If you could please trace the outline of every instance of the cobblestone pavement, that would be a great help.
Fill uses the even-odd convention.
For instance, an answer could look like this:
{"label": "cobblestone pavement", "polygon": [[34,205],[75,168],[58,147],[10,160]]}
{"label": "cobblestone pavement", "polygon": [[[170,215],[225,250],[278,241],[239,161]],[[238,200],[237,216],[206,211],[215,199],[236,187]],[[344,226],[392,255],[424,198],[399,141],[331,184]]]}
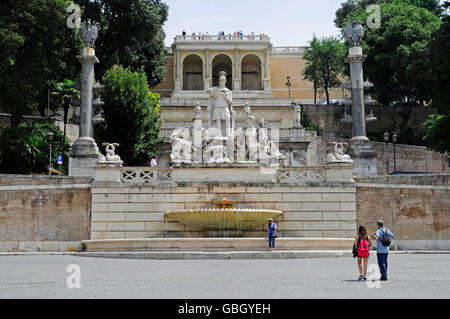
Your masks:
{"label": "cobblestone pavement", "polygon": [[[355,259],[350,257],[334,258],[255,260],[142,260],[59,256],[0,256],[0,298],[244,298],[446,298],[450,298],[450,254],[414,254],[389,255],[389,282],[380,282],[381,288],[369,288],[366,282],[357,282],[358,273]],[[66,280],[71,273],[66,272],[68,266],[74,264],[80,266],[80,288],[68,289]],[[376,264],[376,256],[370,256],[369,264]]]}

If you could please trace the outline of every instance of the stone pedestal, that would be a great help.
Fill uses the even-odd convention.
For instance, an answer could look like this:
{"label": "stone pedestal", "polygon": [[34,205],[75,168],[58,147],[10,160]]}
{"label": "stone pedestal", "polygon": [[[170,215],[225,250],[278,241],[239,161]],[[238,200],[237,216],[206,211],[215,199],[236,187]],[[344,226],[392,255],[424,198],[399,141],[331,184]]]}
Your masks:
{"label": "stone pedestal", "polygon": [[377,169],[376,158],[377,154],[373,147],[373,145],[367,137],[359,136],[351,138],[351,144],[350,155],[354,162],[354,175],[377,175]]}
{"label": "stone pedestal", "polygon": [[267,78],[265,79],[264,80],[264,91],[269,91],[270,89],[270,80],[271,79]]}
{"label": "stone pedestal", "polygon": [[179,92],[177,91],[181,91],[181,80],[180,78],[176,78],[174,82],[175,85],[174,90],[174,91]]}
{"label": "stone pedestal", "polygon": [[99,154],[99,150],[93,138],[87,136],[78,138],[76,142],[72,146],[70,153],[69,162],[69,176],[94,176],[94,168],[98,159]]}
{"label": "stone pedestal", "polygon": [[240,78],[235,78],[234,81],[233,91],[240,91],[241,89],[241,83]]}
{"label": "stone pedestal", "polygon": [[306,129],[298,125],[294,125],[290,130],[290,137],[293,138],[298,138],[305,139],[306,137]]}
{"label": "stone pedestal", "polygon": [[120,167],[122,167],[122,165],[118,163],[105,163],[103,164],[98,164],[93,170],[95,173],[95,178],[93,182],[94,184],[115,183],[122,183],[121,178],[121,172]]}

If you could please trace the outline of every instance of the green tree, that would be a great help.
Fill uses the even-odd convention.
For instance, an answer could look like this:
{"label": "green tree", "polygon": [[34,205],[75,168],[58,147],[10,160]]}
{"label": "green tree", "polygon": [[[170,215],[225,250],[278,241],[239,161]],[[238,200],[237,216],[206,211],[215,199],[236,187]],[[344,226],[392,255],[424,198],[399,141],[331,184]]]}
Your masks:
{"label": "green tree", "polygon": [[329,89],[341,86],[341,80],[344,69],[345,48],[344,44],[335,37],[331,37],[319,39],[315,36],[313,36],[313,40],[309,42],[309,45],[304,54],[304,58],[306,61],[306,67],[303,74],[306,78],[314,83],[316,93],[317,88],[322,88],[325,92],[327,104],[329,104]]}
{"label": "green tree", "polygon": [[129,68],[124,68],[120,66],[115,66],[106,72],[103,78],[104,88],[102,91],[102,97],[105,103],[104,114],[105,122],[101,125],[96,133],[97,143],[109,142],[119,143],[118,153],[127,165],[131,166],[136,165],[148,165],[152,155],[156,155],[157,148],[157,144],[163,140],[158,137],[160,131],[161,125],[159,110],[159,95],[150,92],[145,72],[142,69],[138,72],[134,72]]}
{"label": "green tree", "polygon": [[[424,124],[426,131],[424,139],[426,145],[436,151],[443,152],[450,152],[450,91],[449,87],[450,79],[450,57],[448,52],[450,52],[450,16],[447,15],[442,18],[443,23],[440,28],[435,34],[429,46],[430,67],[431,79],[428,87],[431,91],[432,99],[432,105],[436,108],[437,113],[429,118]],[[450,2],[446,7],[450,7]]]}
{"label": "green tree", "polygon": [[444,153],[446,152],[450,152],[450,112],[446,112],[448,113],[444,115],[431,115],[430,117],[424,124],[426,132],[424,139],[425,143],[435,151]]}
{"label": "green tree", "polygon": [[366,9],[368,5],[380,3],[385,1],[379,0],[348,0],[348,1],[341,3],[341,7],[336,10],[335,14],[335,18],[334,22],[337,27],[341,28],[345,27],[345,22],[347,19],[349,14],[362,8]]}
{"label": "green tree", "polygon": [[0,89],[4,103],[4,108],[12,114],[12,125],[16,126],[20,123],[22,115],[37,109],[44,115],[47,104],[47,91],[50,81],[57,81],[67,77],[73,78],[79,69],[79,64],[74,57],[79,51],[81,43],[78,35],[71,29],[66,26],[66,8],[72,2],[67,0],[5,0],[0,5],[0,41],[2,48],[0,55]]}
{"label": "green tree", "polygon": [[322,134],[322,130],[318,124],[314,124],[309,117],[303,105],[300,105],[301,109],[301,123],[302,127],[306,128],[306,130],[311,131],[316,131],[318,135],[321,135]]}
{"label": "green tree", "polygon": [[101,63],[96,66],[96,74],[98,78],[102,78],[106,71],[115,65],[129,66],[136,70],[143,68],[148,75],[154,70],[158,80],[162,81],[165,75],[166,49],[164,44],[165,34],[163,26],[168,16],[168,6],[163,2],[159,0],[76,0],[75,2],[82,7],[84,11],[83,15],[84,19],[95,19],[100,25],[99,37],[96,43],[96,53]]}
{"label": "green tree", "polygon": [[59,82],[55,84],[55,91],[51,94],[59,97],[59,102],[63,109],[63,119],[64,125],[63,134],[63,138],[62,142],[64,143],[66,136],[66,129],[68,118],[68,114],[71,102],[77,97],[79,98],[80,92],[79,90],[75,89],[75,82],[66,78],[65,78],[63,82]]}
{"label": "green tree", "polygon": [[3,131],[0,137],[0,172],[14,174],[47,173],[49,164],[49,153],[50,145],[48,139],[48,133],[51,131],[54,135],[54,139],[52,143],[52,166],[57,168],[57,155],[63,155],[63,171],[67,172],[68,160],[68,155],[70,146],[67,138],[62,145],[61,140],[63,136],[62,131],[56,125],[49,123],[22,123],[17,127],[12,127]]}
{"label": "green tree", "polygon": [[439,16],[444,12],[444,7],[441,5],[440,0],[348,0],[348,1],[341,3],[341,7],[336,10],[335,14],[335,18],[334,22],[337,27],[341,28],[345,27],[345,23],[349,15],[353,12],[357,11],[366,10],[367,6],[373,4],[392,3],[402,5],[410,5],[418,7],[424,8],[436,15]]}
{"label": "green tree", "polygon": [[[394,104],[402,108],[402,121],[400,125],[400,142],[407,143],[409,134],[408,123],[413,106],[422,104],[430,99],[430,92],[424,84],[430,79],[428,51],[428,45],[434,33],[439,29],[441,22],[439,18],[425,9],[410,5],[387,3],[380,4],[381,12],[381,28],[366,28],[362,45],[367,58],[364,63],[364,76],[370,80],[374,85],[371,91],[380,104]],[[352,12],[346,20],[366,21],[368,14],[363,10]]]}
{"label": "green tree", "polygon": [[311,63],[307,64],[305,68],[303,73],[304,77],[304,79],[309,81],[313,83],[314,95],[314,104],[317,104],[317,92],[319,88],[323,87],[322,83],[322,79],[318,65],[318,63],[311,62],[317,60],[317,57],[313,56],[316,53],[312,51],[310,53],[309,52],[310,56]]}

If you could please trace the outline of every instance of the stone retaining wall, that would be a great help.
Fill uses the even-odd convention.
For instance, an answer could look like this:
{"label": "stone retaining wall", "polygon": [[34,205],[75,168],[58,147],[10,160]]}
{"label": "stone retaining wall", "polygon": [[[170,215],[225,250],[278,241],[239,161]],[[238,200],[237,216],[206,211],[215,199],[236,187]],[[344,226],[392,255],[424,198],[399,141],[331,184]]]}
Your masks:
{"label": "stone retaining wall", "polygon": [[90,237],[90,225],[91,195],[89,183],[91,179],[87,178],[36,176],[0,175],[0,242],[53,241],[81,241]]}
{"label": "stone retaining wall", "polygon": [[[285,215],[278,222],[281,237],[321,237],[344,238],[354,235],[356,224],[355,186],[325,187],[281,186],[274,185],[261,187],[255,186],[199,186],[179,186],[142,186],[92,187],[92,234],[91,239],[114,239],[135,238],[208,237],[208,232],[178,223],[167,218],[164,213],[169,210],[212,207],[212,200],[225,198],[236,200],[238,208],[254,208],[281,209]],[[266,233],[266,225],[250,231],[244,231],[244,237],[263,237]]]}
{"label": "stone retaining wall", "polygon": [[395,234],[399,248],[408,249],[450,249],[450,175],[423,175],[415,176],[401,175],[399,176],[390,176],[363,178],[356,178],[357,184],[356,200],[358,225],[362,224],[367,225],[369,233],[376,230],[375,222],[381,218],[385,223]]}

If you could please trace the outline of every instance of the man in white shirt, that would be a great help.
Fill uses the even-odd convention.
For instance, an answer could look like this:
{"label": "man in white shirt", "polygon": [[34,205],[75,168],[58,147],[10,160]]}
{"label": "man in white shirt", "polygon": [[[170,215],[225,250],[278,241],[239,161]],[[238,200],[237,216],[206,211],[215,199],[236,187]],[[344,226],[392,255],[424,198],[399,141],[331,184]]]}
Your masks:
{"label": "man in white shirt", "polygon": [[157,163],[156,156],[152,156],[151,163],[150,162],[151,166],[152,167],[157,167],[158,165]]}

